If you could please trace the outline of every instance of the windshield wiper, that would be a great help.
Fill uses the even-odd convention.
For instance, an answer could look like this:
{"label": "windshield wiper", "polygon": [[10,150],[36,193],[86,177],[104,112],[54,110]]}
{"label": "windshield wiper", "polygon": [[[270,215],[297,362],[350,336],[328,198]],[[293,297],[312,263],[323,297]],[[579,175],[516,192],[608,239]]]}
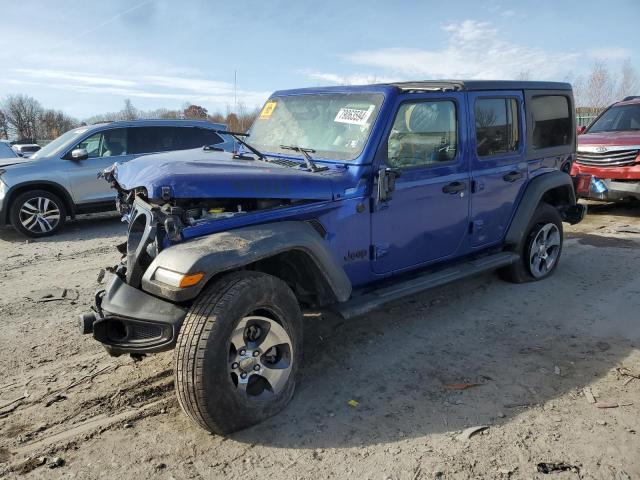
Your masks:
{"label": "windshield wiper", "polygon": [[245,147],[258,157],[261,160],[266,160],[266,156],[258,150],[250,145],[240,137],[246,137],[250,136],[248,133],[234,132],[223,130],[213,130],[213,132],[220,134],[228,135],[233,137],[236,141]]}
{"label": "windshield wiper", "polygon": [[310,154],[317,152],[313,149],[296,146],[279,145],[281,149],[295,151],[301,153],[304,157],[307,168],[312,172],[316,172],[326,170],[329,168],[325,166],[319,168],[314,162]]}

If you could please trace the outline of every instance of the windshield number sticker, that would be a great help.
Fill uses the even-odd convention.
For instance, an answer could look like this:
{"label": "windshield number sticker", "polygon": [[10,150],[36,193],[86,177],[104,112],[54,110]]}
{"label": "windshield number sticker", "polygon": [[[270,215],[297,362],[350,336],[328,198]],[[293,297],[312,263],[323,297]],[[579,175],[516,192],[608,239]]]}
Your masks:
{"label": "windshield number sticker", "polygon": [[339,110],[333,122],[335,122],[358,125],[365,125],[373,112],[376,106],[372,105],[366,110],[352,108],[348,108],[344,107]]}
{"label": "windshield number sticker", "polygon": [[259,118],[262,119],[270,119],[277,105],[277,101],[269,101],[267,102],[266,102],[260,114]]}

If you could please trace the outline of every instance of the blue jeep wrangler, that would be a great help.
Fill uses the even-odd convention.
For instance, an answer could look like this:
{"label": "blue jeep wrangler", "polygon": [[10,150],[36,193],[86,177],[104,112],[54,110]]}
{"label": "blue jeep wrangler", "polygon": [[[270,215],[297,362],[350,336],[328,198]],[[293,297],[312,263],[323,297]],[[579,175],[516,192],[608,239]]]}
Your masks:
{"label": "blue jeep wrangler", "polygon": [[225,153],[214,147],[147,156],[103,172],[118,192],[118,207],[129,223],[128,240],[120,248],[123,257],[103,291],[97,293],[94,311],[80,317],[80,331],[90,333],[114,355],[129,353],[135,356],[174,349],[176,389],[180,404],[189,417],[210,432],[225,433],[248,427],[280,411],[292,397],[302,354],[303,310],[331,309],[346,318],[364,314],[384,303],[480,272],[497,269],[504,278],[518,283],[539,280],[550,276],[558,266],[563,244],[563,222],[578,223],[586,212],[576,201],[569,170],[575,154],[575,121],[571,86],[564,83],[500,81],[426,81],[418,82],[278,91],[266,102],[248,135],[234,134],[243,147],[238,154]]}

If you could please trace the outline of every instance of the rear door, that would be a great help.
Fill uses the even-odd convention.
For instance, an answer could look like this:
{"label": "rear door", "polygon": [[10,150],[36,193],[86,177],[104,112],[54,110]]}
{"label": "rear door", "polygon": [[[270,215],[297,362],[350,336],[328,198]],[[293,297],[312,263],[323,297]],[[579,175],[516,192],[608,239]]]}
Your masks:
{"label": "rear door", "polygon": [[468,160],[465,153],[466,135],[464,126],[466,115],[464,94],[451,92],[445,95],[415,94],[401,95],[395,108],[395,117],[387,127],[385,138],[377,155],[378,167],[396,169],[401,175],[395,180],[395,190],[387,202],[376,201],[372,219],[373,257],[372,268],[375,273],[385,273],[412,268],[453,255],[465,239],[468,227],[469,203],[469,181]]}
{"label": "rear door", "polygon": [[471,245],[476,248],[490,245],[499,242],[504,236],[509,225],[518,198],[527,180],[528,169],[525,157],[523,95],[521,91],[501,91],[497,92],[469,92],[470,123],[470,149],[472,192],[471,199]]}

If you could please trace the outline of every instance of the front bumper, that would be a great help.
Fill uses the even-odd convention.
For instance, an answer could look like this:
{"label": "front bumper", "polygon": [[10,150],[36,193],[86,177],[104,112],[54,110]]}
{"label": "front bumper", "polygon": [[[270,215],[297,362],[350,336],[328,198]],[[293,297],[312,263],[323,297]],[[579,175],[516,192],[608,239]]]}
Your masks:
{"label": "front bumper", "polygon": [[640,163],[631,166],[615,167],[599,167],[584,165],[578,163],[574,163],[571,171],[571,175],[574,179],[576,189],[576,193],[579,197],[597,200],[614,201],[630,198],[640,199]]}
{"label": "front bumper", "polygon": [[80,320],[80,329],[82,333],[93,333],[94,338],[105,346],[108,352],[113,355],[154,353],[173,349],[182,323],[187,313],[187,309],[167,301],[157,298],[129,285],[117,275],[113,275],[105,289],[96,295],[95,312],[83,315]]}
{"label": "front bumper", "polygon": [[640,199],[640,180],[622,180],[606,178],[601,178],[588,174],[577,174],[574,178],[576,193],[579,197],[596,200],[611,201],[618,201],[633,198]]}

